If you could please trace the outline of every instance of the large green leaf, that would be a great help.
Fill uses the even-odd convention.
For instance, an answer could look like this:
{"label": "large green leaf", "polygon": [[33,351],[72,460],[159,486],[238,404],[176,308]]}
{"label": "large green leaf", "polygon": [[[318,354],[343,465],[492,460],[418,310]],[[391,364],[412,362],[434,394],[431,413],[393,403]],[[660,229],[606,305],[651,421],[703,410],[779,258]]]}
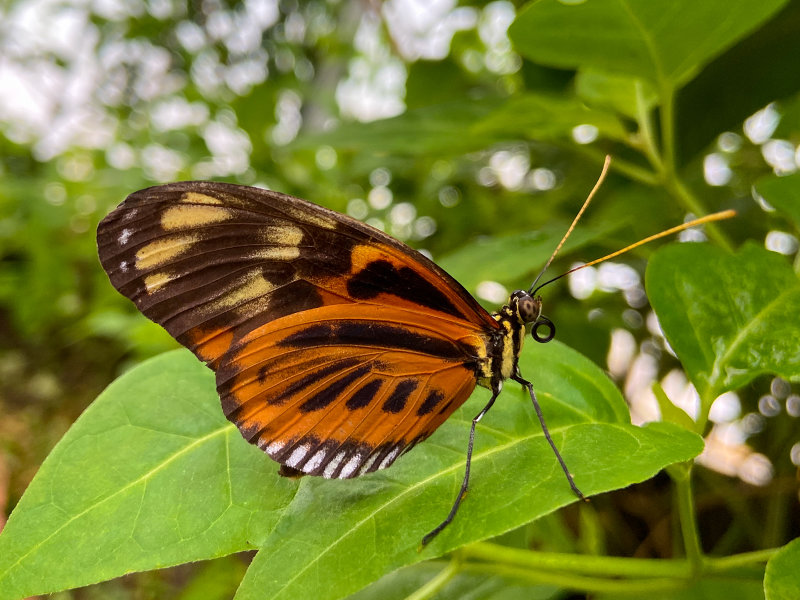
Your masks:
{"label": "large green leaf", "polygon": [[500,98],[491,98],[478,101],[464,101],[425,106],[407,111],[400,116],[363,123],[345,123],[330,132],[308,135],[299,138],[292,144],[293,148],[315,148],[325,144],[341,150],[398,155],[459,155],[484,148],[490,144],[501,140],[498,136],[486,130],[482,136],[472,134],[473,127],[504,102]]}
{"label": "large green leaf", "polygon": [[235,427],[223,418],[215,388],[213,374],[186,351],[178,350],[146,362],[115,381],[78,420],[45,461],[0,535],[0,598],[17,598],[90,584],[128,573],[218,556],[250,548],[270,529],[294,495],[296,485],[275,475],[275,465],[257,449],[244,442]]}
{"label": "large green leaf", "polygon": [[800,537],[789,543],[774,555],[767,564],[764,585],[766,600],[797,600],[800,596],[800,570],[798,566],[800,562]]}
{"label": "large green leaf", "polygon": [[592,67],[612,73],[624,74],[651,82],[660,90],[666,86],[675,89],[693,77],[702,66],[768,18],[785,4],[786,0],[765,0],[758,2],[746,0],[597,0],[577,3],[554,0],[540,0],[528,4],[508,30],[515,48],[522,54],[536,63],[571,69]]}
{"label": "large green leaf", "polygon": [[[236,598],[339,598],[404,565],[441,554],[467,543],[503,533],[576,500],[544,439],[529,402],[516,385],[509,383],[496,409],[489,413],[478,428],[470,491],[455,521],[420,554],[419,539],[447,514],[462,478],[469,421],[488,398],[480,391],[425,444],[387,472],[360,482],[359,487],[343,482],[303,481],[295,501],[254,559]],[[699,437],[664,423],[641,428],[629,425],[627,411],[619,392],[594,364],[564,346],[553,343],[529,349],[521,368],[534,381],[554,438],[583,492],[595,494],[646,479],[668,463],[690,459],[702,448]]]}
{"label": "large green leaf", "polygon": [[301,137],[293,145],[294,149],[330,145],[340,150],[374,153],[376,149],[388,155],[459,155],[483,149],[497,142],[528,138],[540,140],[569,138],[574,127],[584,124],[595,125],[601,134],[612,139],[622,138],[627,134],[621,122],[613,113],[589,108],[573,98],[549,94],[528,93],[508,99],[491,98],[466,102],[462,101],[425,106],[409,110],[399,116],[365,123],[346,123],[329,132]]}
{"label": "large green leaf", "polygon": [[800,303],[800,282],[784,257],[748,243],[737,254],[730,254],[708,244],[677,244],[660,249],[650,260],[646,275],[647,292],[667,338],[707,406],[720,393],[741,387],[760,374],[773,373],[794,381],[800,380],[800,321],[797,316]]}
{"label": "large green leaf", "polygon": [[[508,385],[496,408],[483,421],[478,431],[471,492],[455,522],[423,553],[416,552],[421,537],[447,513],[462,475],[469,420],[488,399],[482,389],[423,445],[390,469],[355,480],[331,481],[307,477],[298,482],[278,477],[275,463],[247,443],[222,415],[210,372],[186,351],[177,351],[146,362],[111,385],[64,437],[40,470],[0,536],[0,598],[15,598],[83,585],[136,571],[213,557],[253,547],[262,549],[247,575],[240,597],[341,597],[401,566],[443,553],[459,545],[506,531],[576,500],[542,435],[529,401],[516,384]],[[547,346],[531,345],[522,362],[523,371],[534,380],[555,439],[584,493],[595,494],[646,479],[666,465],[696,456],[703,444],[697,436],[660,423],[643,429],[629,425],[626,406],[617,389],[594,364],[566,347],[553,342]]]}

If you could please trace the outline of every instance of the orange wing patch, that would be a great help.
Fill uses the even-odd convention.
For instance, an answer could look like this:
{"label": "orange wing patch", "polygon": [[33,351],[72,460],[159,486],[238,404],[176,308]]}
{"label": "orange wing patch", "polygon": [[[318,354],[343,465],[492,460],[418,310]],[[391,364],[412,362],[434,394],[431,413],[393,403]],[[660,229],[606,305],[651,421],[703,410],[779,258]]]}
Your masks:
{"label": "orange wing patch", "polygon": [[257,444],[279,463],[310,474],[342,478],[353,477],[389,466],[401,454],[429,435],[468,398],[475,386],[480,350],[486,344],[478,329],[467,323],[456,323],[433,316],[394,307],[365,306],[355,311],[343,304],[318,308],[263,325],[236,344],[218,371],[217,382],[226,415],[239,426],[245,438]]}

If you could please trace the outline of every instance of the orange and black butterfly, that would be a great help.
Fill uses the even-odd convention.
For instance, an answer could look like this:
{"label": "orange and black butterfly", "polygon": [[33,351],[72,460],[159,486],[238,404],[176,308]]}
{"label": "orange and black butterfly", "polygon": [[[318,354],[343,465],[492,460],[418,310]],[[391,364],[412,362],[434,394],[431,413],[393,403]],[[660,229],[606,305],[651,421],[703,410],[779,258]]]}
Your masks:
{"label": "orange and black butterfly", "polygon": [[[364,223],[305,201],[273,191],[222,183],[184,182],[149,188],[132,194],[102,221],[98,229],[99,258],[114,287],[214,370],[223,411],[247,439],[280,464],[283,476],[306,474],[332,478],[351,478],[389,467],[397,458],[433,433],[480,385],[492,390],[491,400],[472,422],[463,486],[447,519],[423,540],[425,544],[452,520],[467,488],[475,425],[491,407],[507,378],[526,387],[541,419],[533,388],[519,371],[518,361],[528,323],[537,341],[549,341],[556,330],[541,314],[541,299],[532,292],[516,291],[500,310],[490,315],[458,282],[422,254]],[[545,428],[545,433],[574,490],[580,494]]]}

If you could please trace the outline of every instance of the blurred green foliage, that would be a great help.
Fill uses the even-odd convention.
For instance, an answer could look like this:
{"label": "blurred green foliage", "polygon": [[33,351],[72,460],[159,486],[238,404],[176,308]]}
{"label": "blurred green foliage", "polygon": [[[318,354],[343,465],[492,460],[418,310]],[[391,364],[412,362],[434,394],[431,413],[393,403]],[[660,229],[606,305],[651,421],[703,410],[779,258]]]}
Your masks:
{"label": "blurred green foliage", "polygon": [[[133,190],[176,179],[212,179],[266,186],[357,216],[432,254],[490,308],[498,299],[479,285],[490,280],[509,290],[528,285],[594,183],[605,153],[615,155],[614,172],[551,272],[560,274],[573,260],[594,258],[682,220],[687,215],[735,207],[741,217],[706,230],[709,240],[726,251],[750,242],[783,252],[786,270],[800,271],[797,249],[800,161],[800,3],[777,0],[655,0],[430,4],[341,1],[131,2],[93,4],[12,2],[0,8],[0,308],[0,500],[10,513],[48,451],[102,388],[128,367],[176,345],[112,289],[96,258],[94,231],[101,217]],[[705,550],[722,554],[779,546],[800,533],[791,449],[796,442],[796,415],[760,413],[759,403],[777,383],[763,374],[738,390],[749,445],[772,461],[773,479],[767,487],[753,487],[711,471],[699,470],[697,501]],[[651,357],[660,381],[680,365],[656,329],[640,283],[624,289],[609,283],[576,298],[567,285],[550,286],[545,296],[545,313],[558,324],[559,338],[605,366],[613,330],[629,332],[638,356]],[[671,556],[675,548],[666,503],[671,488],[658,478],[631,491],[598,498],[594,514],[607,536],[589,545],[624,556]],[[135,577],[74,597],[181,597],[194,597],[200,578],[237,585],[209,568]],[[508,545],[571,552],[587,539],[573,533],[592,521],[583,508],[550,515],[526,528]],[[459,575],[441,597],[465,597],[463,589],[483,590],[474,597],[564,597],[562,587],[543,586],[471,572]],[[438,572],[427,564],[394,574],[394,589],[411,593]],[[641,279],[651,248],[646,246],[626,259]],[[795,362],[770,369],[796,382]],[[770,570],[772,589],[790,589],[775,569]]]}

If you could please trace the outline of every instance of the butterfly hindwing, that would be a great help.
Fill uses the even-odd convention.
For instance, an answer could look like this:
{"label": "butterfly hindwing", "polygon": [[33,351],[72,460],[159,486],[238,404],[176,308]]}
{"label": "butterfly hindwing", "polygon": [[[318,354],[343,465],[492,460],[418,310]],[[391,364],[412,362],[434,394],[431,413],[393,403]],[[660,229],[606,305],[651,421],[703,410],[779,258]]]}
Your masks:
{"label": "butterfly hindwing", "polygon": [[238,425],[246,439],[258,445],[277,461],[308,474],[347,478],[389,466],[402,453],[429,435],[468,398],[476,384],[475,370],[482,341],[479,329],[470,329],[447,320],[402,309],[367,305],[354,312],[345,305],[323,307],[277,320],[260,327],[234,346],[217,372],[218,388],[227,417]]}
{"label": "butterfly hindwing", "polygon": [[215,369],[224,411],[246,437],[288,468],[326,477],[351,477],[391,465],[398,455],[432,433],[470,394],[476,384],[480,361],[486,361],[488,338],[500,326],[459,284],[427,258],[390,237],[351,218],[280,193],[223,183],[187,182],[149,188],[133,194],[103,220],[98,229],[99,256],[114,286],[143,312]]}

